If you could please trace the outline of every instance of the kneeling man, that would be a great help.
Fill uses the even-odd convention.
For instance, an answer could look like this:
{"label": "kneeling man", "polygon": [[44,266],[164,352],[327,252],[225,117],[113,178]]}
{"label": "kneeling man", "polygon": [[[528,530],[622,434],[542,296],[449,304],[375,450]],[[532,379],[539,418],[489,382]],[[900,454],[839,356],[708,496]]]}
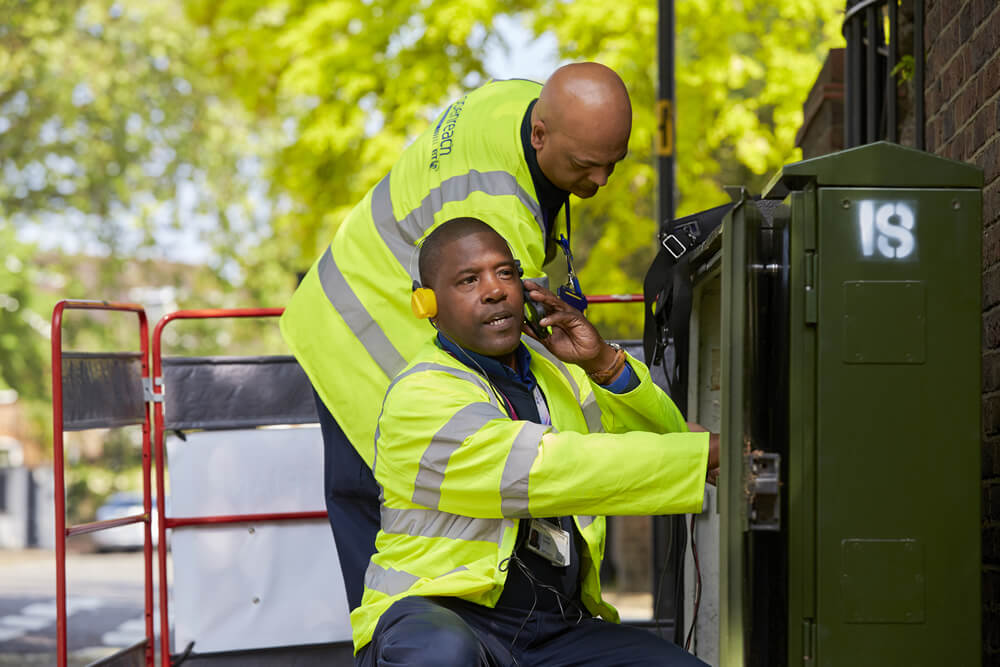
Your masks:
{"label": "kneeling man", "polygon": [[[599,571],[605,547],[605,515],[651,515],[700,511],[708,471],[718,468],[718,437],[705,432],[691,433],[673,402],[651,381],[646,366],[605,342],[583,315],[531,281],[523,285],[507,242],[481,220],[460,217],[436,228],[420,247],[419,270],[424,291],[416,294],[437,333],[388,388],[376,435],[374,474],[382,489],[381,528],[366,576],[363,603],[351,615],[358,665],[703,665],[697,659],[650,632],[618,624],[618,613],[601,598]],[[524,320],[524,288],[549,311],[540,321],[544,337],[530,336]]]}

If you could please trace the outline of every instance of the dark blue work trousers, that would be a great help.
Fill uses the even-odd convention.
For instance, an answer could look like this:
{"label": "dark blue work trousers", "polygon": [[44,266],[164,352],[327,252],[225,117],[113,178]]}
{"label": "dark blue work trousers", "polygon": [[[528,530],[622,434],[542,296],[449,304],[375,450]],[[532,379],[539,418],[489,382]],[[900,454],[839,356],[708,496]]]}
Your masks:
{"label": "dark blue work trousers", "polygon": [[364,575],[375,549],[375,539],[380,525],[379,488],[369,467],[351,443],[318,395],[314,392],[324,445],[324,485],[326,506],[336,545],[350,610],[360,605],[364,589]]}
{"label": "dark blue work trousers", "polygon": [[576,615],[536,611],[526,618],[527,612],[513,609],[492,609],[455,598],[409,596],[397,601],[380,617],[372,641],[356,655],[356,667],[476,667],[516,667],[587,665],[598,667],[708,667],[704,663],[674,644],[646,630],[612,623],[588,616],[579,619]]}

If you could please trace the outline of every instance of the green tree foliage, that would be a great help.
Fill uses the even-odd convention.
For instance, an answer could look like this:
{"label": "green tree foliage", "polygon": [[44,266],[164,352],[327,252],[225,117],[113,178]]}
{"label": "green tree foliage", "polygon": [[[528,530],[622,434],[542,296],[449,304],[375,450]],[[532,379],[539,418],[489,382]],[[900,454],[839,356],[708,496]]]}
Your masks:
{"label": "green tree foliage", "polygon": [[[216,68],[230,78],[246,105],[263,117],[285,117],[289,141],[274,163],[273,182],[293,202],[276,223],[274,235],[254,256],[254,261],[267,266],[304,265],[318,255],[347,211],[386,171],[400,151],[450,98],[483,82],[485,46],[503,38],[494,31],[493,16],[515,13],[534,34],[555,33],[563,60],[595,59],[617,69],[631,90],[636,117],[629,158],[619,168],[605,192],[575,207],[575,246],[588,292],[635,292],[655,251],[655,167],[654,158],[657,7],[654,0],[543,2],[539,0],[492,0],[476,3],[454,0],[279,1],[235,0],[224,3],[187,0],[189,15],[214,34]],[[768,173],[798,157],[793,139],[801,119],[801,106],[827,49],[837,38],[839,0],[677,0],[678,215],[725,202],[722,185],[743,184],[759,189]],[[608,325],[623,317],[634,331],[638,310],[595,310]]]}
{"label": "green tree foliage", "polygon": [[[247,188],[238,163],[261,134],[247,132],[242,107],[228,95],[220,95],[202,67],[207,36],[193,31],[182,10],[169,1],[53,0],[0,0],[0,138],[0,219],[6,224],[43,224],[47,233],[75,236],[84,250],[115,256],[140,250],[155,256],[162,229],[183,230],[189,239],[198,239],[198,226],[207,228],[204,235],[219,241],[240,215]],[[113,282],[117,266],[109,264],[106,282]],[[232,245],[232,236],[216,244],[224,249]]]}
{"label": "green tree foliage", "polygon": [[47,365],[45,350],[42,344],[46,321],[35,309],[35,291],[39,276],[33,261],[34,247],[18,242],[12,228],[0,226],[0,389],[13,388],[28,399],[39,399],[45,394]]}

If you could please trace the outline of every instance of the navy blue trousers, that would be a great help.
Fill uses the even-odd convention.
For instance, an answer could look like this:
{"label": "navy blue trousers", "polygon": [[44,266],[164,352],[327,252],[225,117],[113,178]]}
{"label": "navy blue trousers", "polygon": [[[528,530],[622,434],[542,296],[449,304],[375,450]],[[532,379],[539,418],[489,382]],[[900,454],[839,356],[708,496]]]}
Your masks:
{"label": "navy blue trousers", "polygon": [[371,642],[356,655],[355,667],[453,667],[546,666],[591,665],[595,667],[708,667],[704,663],[674,644],[644,629],[620,625],[587,616],[581,619],[571,614],[566,620],[558,613],[534,612],[525,623],[526,612],[508,609],[492,609],[454,598],[410,596],[394,603],[379,620]]}
{"label": "navy blue trousers", "polygon": [[364,575],[375,549],[375,539],[380,526],[379,489],[371,470],[350,442],[319,396],[314,392],[324,445],[324,485],[326,506],[336,545],[349,606],[352,610],[360,605],[364,588]]}

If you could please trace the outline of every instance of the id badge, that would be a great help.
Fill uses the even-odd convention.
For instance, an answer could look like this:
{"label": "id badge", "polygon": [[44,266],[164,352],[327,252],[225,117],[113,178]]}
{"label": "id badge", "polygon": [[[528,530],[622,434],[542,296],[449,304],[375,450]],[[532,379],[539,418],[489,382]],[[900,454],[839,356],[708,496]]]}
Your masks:
{"label": "id badge", "polygon": [[534,518],[530,523],[528,537],[525,543],[527,549],[545,558],[557,566],[564,567],[570,565],[570,536],[568,532],[546,521]]}

